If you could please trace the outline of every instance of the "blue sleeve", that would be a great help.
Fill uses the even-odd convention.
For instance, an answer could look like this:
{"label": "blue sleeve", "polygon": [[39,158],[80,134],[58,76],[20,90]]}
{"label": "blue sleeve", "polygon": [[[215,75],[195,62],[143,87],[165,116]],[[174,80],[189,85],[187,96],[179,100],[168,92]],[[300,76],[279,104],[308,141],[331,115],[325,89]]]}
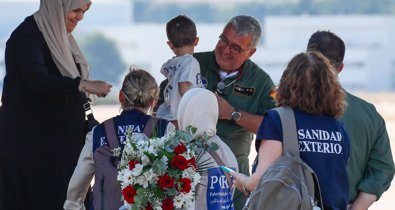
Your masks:
{"label": "blue sleeve", "polygon": [[256,150],[258,153],[260,142],[261,144],[261,140],[275,140],[282,141],[283,137],[282,136],[282,128],[281,121],[278,114],[275,110],[271,110],[267,112],[266,112],[264,116],[264,118],[259,128],[256,138],[256,142],[255,144]]}

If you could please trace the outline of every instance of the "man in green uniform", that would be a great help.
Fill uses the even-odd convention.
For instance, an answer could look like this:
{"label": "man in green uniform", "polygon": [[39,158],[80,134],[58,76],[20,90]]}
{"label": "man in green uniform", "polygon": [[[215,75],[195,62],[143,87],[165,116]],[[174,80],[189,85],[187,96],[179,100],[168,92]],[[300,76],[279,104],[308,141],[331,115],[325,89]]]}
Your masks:
{"label": "man in green uniform", "polygon": [[[206,88],[216,92],[219,105],[219,120],[217,126],[217,133],[220,137],[231,149],[237,158],[240,172],[249,175],[249,162],[248,158],[254,135],[257,131],[263,119],[263,115],[265,111],[274,107],[274,102],[271,96],[274,90],[274,85],[272,80],[269,75],[253,62],[249,58],[254,54],[261,35],[261,30],[259,22],[251,16],[236,16],[230,20],[224,28],[220,36],[214,51],[198,53],[194,53],[194,57],[199,61],[202,77],[202,81]],[[235,197],[235,209],[242,209],[247,197],[239,194],[242,192],[236,192]]]}
{"label": "man in green uniform", "polygon": [[[395,172],[389,139],[386,129],[385,122],[373,105],[345,91],[346,92],[347,108],[341,119],[350,138],[351,146],[350,160],[347,167],[349,180],[349,210],[366,209],[378,199],[389,188]],[[333,33],[328,31],[317,31],[310,37],[307,50],[319,51],[327,57],[340,73],[344,66],[343,62],[345,51],[345,45],[343,41]]]}

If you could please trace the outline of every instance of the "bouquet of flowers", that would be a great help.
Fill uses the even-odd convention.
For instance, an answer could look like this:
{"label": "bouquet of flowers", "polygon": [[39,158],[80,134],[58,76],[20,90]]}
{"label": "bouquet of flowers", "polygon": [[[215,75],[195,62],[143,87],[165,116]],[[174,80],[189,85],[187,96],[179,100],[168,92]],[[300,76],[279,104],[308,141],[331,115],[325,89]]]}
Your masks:
{"label": "bouquet of flowers", "polygon": [[[122,156],[121,161],[118,166],[118,180],[121,184],[123,198],[126,208],[131,210],[150,209],[162,210],[183,209],[187,209],[193,207],[195,198],[195,188],[200,180],[200,174],[198,173],[195,156],[203,150],[207,148],[207,137],[201,136],[197,138],[191,138],[196,129],[191,127],[185,131],[176,131],[160,138],[148,138],[142,135],[139,139],[132,135],[128,135],[128,140],[122,152]],[[209,147],[215,147],[214,144]]]}

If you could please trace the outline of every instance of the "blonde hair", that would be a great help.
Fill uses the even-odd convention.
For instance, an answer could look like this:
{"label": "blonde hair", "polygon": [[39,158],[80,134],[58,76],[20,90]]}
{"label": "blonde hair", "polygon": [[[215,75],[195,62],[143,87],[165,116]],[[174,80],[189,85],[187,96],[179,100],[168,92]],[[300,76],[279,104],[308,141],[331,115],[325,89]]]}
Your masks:
{"label": "blonde hair", "polygon": [[127,110],[127,109],[138,108],[147,109],[151,106],[153,101],[157,98],[159,91],[158,86],[153,76],[146,71],[132,66],[130,68],[130,72],[125,76],[121,90],[124,94],[126,100],[122,105],[122,109]]}
{"label": "blonde hair", "polygon": [[277,93],[276,99],[279,106],[283,105],[291,107],[294,109],[301,110],[311,114],[320,115],[327,115],[339,118],[345,109],[345,95],[341,88],[340,84],[337,78],[337,74],[335,69],[331,64],[329,60],[319,52],[310,51],[305,53],[301,53],[292,58],[282,76]]}

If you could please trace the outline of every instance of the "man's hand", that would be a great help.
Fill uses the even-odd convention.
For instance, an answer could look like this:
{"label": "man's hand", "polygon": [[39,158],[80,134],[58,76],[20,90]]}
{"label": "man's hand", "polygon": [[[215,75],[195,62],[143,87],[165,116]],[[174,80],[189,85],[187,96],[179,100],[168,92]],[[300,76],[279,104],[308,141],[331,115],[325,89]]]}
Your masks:
{"label": "man's hand", "polygon": [[[240,110],[241,114],[241,118],[237,122],[233,122],[235,123],[239,126],[247,129],[253,133],[256,134],[261,123],[263,119],[263,116],[250,113],[246,111],[242,110]],[[231,105],[231,104],[222,97],[216,93],[215,94],[217,98],[219,109],[219,119],[227,120],[231,120],[231,115],[234,110],[235,112],[235,107]]]}
{"label": "man's hand", "polygon": [[235,109],[235,107],[234,107],[227,101],[216,92],[215,93],[215,94],[217,98],[219,109],[219,119],[230,120],[231,120],[231,114]]}
{"label": "man's hand", "polygon": [[369,194],[364,192],[360,192],[357,197],[353,204],[348,205],[348,209],[353,210],[366,210],[377,200],[377,196],[372,194]]}

